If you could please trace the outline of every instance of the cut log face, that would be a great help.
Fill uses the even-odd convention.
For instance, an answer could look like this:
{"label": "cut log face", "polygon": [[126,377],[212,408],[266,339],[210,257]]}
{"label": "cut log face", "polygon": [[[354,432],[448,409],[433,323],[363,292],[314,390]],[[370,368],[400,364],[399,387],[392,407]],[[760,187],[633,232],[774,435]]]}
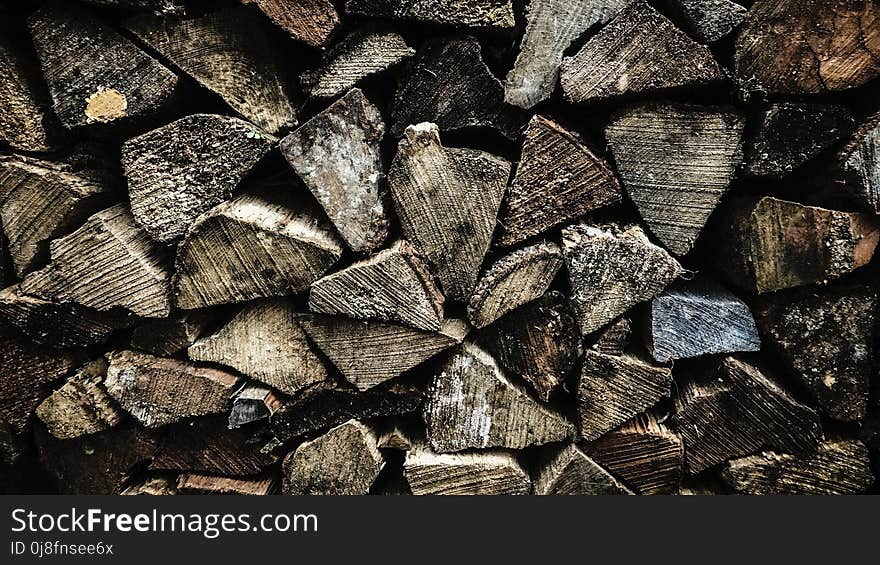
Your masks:
{"label": "cut log face", "polygon": [[202,17],[182,19],[141,16],[127,20],[124,26],[175,66],[218,95],[243,117],[267,132],[273,133],[296,125],[295,93],[288,87],[288,68],[290,64],[270,42],[270,24],[260,15],[244,7],[236,7],[213,12]]}
{"label": "cut log face", "polygon": [[407,452],[404,467],[405,476],[414,495],[526,495],[530,493],[532,484],[529,475],[512,453],[504,451],[483,451],[458,454],[436,454],[425,446],[420,446]]}
{"label": "cut log face", "polygon": [[347,13],[366,16],[417,21],[463,27],[488,28],[513,28],[515,24],[514,13],[511,0],[434,0],[426,1],[396,0],[347,0],[345,8]]}
{"label": "cut log face", "polygon": [[280,145],[282,153],[322,206],[344,240],[354,251],[368,253],[380,246],[387,238],[388,224],[382,200],[381,187],[383,179],[380,145],[386,128],[377,107],[372,104],[359,89],[353,89],[349,93],[285,138]]}
{"label": "cut log face", "polygon": [[441,145],[438,128],[436,124],[424,123],[407,128],[389,172],[389,185],[404,235],[434,266],[446,296],[452,300],[467,301],[475,288],[480,266],[491,242],[498,213],[512,165],[505,160],[487,153],[470,149],[446,148]]}
{"label": "cut log face", "polygon": [[352,318],[399,323],[427,331],[436,331],[441,329],[443,317],[443,296],[435,284],[425,264],[406,241],[397,241],[391,248],[316,281],[312,286],[309,302],[310,311],[320,313],[345,315]]}
{"label": "cut log face", "polygon": [[738,492],[755,495],[852,495],[864,493],[874,482],[867,448],[860,441],[832,440],[820,444],[815,451],[799,455],[781,454],[770,452],[729,461],[722,470],[721,475],[727,484]]}
{"label": "cut log face", "polygon": [[598,157],[572,133],[544,117],[534,116],[526,131],[521,158],[507,198],[507,204],[499,219],[502,229],[498,244],[509,246],[544,232],[556,226],[580,217],[594,210],[620,202],[623,196],[623,191],[613,172],[605,161]]}
{"label": "cut log face", "polygon": [[247,122],[227,116],[199,114],[186,117],[127,141],[122,148],[122,161],[127,179],[133,214],[140,225],[156,240],[163,243],[171,243],[181,238],[198,216],[226,200],[246,174],[270,151],[277,140]]}
{"label": "cut log face", "polygon": [[565,381],[574,368],[581,354],[581,334],[575,317],[563,295],[553,290],[540,298],[507,314],[479,334],[479,344],[487,349],[509,373],[525,380],[545,403]]}
{"label": "cut log face", "polygon": [[285,458],[283,465],[284,484],[283,489],[284,494],[293,495],[366,495],[384,465],[384,460],[377,447],[378,438],[373,430],[355,419],[331,430],[318,438],[301,444],[296,451]]}
{"label": "cut log face", "polygon": [[742,24],[748,13],[747,9],[731,0],[675,0],[687,23],[688,28],[692,31],[699,40],[705,43],[715,43],[727,37]]}
{"label": "cut log face", "polygon": [[742,137],[746,120],[731,109],[651,104],[629,109],[618,115],[605,131],[625,189],[652,232],[672,253],[681,256],[690,251],[715,208],[728,188],[742,160]]}
{"label": "cut log face", "polygon": [[423,413],[430,447],[438,453],[454,452],[472,448],[504,448],[517,449],[571,439],[575,432],[574,425],[559,414],[547,408],[529,396],[527,392],[507,379],[492,357],[474,344],[466,342],[439,370],[430,388]]}
{"label": "cut log face", "polygon": [[325,55],[319,68],[302,74],[302,82],[309,95],[316,98],[331,98],[343,93],[355,86],[364,79],[388,70],[414,55],[415,51],[407,45],[403,37],[395,33],[362,33],[356,32],[351,34]]}
{"label": "cut log face", "polygon": [[636,226],[627,227],[615,225],[595,226],[580,224],[563,229],[563,246],[572,292],[571,301],[584,335],[594,332],[640,303],[654,298],[685,272],[679,263],[664,250],[651,243],[642,230]]}
{"label": "cut log face", "polygon": [[636,0],[530,0],[527,7],[525,32],[520,45],[520,51],[515,64],[505,80],[505,102],[527,109],[550,98],[555,91],[564,52],[575,40],[597,24],[605,24]]}
{"label": "cut log face", "polygon": [[838,156],[837,172],[838,180],[842,181],[842,185],[835,183],[836,187],[841,189],[855,201],[880,215],[880,114],[876,114],[869,119],[859,130]]}
{"label": "cut log face", "polygon": [[215,495],[227,495],[260,496],[275,494],[278,490],[278,481],[272,476],[249,478],[226,477],[193,473],[182,473],[177,477],[176,489],[184,493]]}
{"label": "cut log face", "polygon": [[581,437],[589,442],[596,439],[672,395],[672,374],[669,368],[651,365],[633,356],[609,356],[589,350],[585,353],[577,395],[578,410]]}
{"label": "cut log face", "polygon": [[268,385],[286,394],[293,395],[308,387],[326,380],[328,376],[327,369],[307,340],[298,322],[298,315],[292,305],[284,301],[275,300],[252,303],[246,306],[215,334],[202,338],[188,349],[189,356],[192,360],[214,362],[231,367],[245,375]]}
{"label": "cut log face", "polygon": [[342,243],[329,226],[325,226],[309,214],[287,206],[290,202],[285,198],[268,199],[257,194],[244,194],[218,206],[200,217],[190,228],[185,239],[178,247],[174,288],[177,306],[189,310],[218,304],[242,302],[259,298],[293,295],[305,290],[334,264],[342,255]]}
{"label": "cut log face", "polygon": [[22,53],[4,40],[0,40],[0,100],[3,104],[4,110],[0,116],[0,140],[10,144],[15,149],[23,151],[43,152],[51,150],[60,133],[51,110],[51,100],[29,63]]}
{"label": "cut log face", "polygon": [[875,322],[879,303],[876,290],[859,286],[846,285],[827,289],[808,290],[777,294],[767,298],[758,308],[757,313],[762,332],[781,352],[784,359],[815,398],[822,410],[834,419],[849,422],[862,420],[868,412],[868,399],[874,367]]}
{"label": "cut log face", "polygon": [[64,126],[70,128],[93,125],[116,125],[141,121],[167,109],[173,101],[178,80],[176,75],[87,10],[66,2],[54,1],[43,7],[29,18],[30,31],[54,105],[54,111]]}
{"label": "cut log face", "polygon": [[684,446],[681,438],[659,421],[654,413],[649,412],[633,419],[622,426],[584,447],[584,453],[614,474],[640,494],[647,495],[665,495],[678,493],[683,472],[684,460]]}
{"label": "cut log face", "polygon": [[131,351],[122,351],[109,354],[110,363],[105,382],[106,389],[120,405],[144,426],[154,428],[177,422],[192,417],[219,413],[229,410],[231,396],[238,389],[239,377],[215,369],[200,367],[178,360],[156,357]]}
{"label": "cut log face", "polygon": [[171,356],[187,348],[199,339],[211,323],[211,319],[207,312],[192,311],[170,318],[164,318],[151,321],[137,327],[133,330],[130,344],[132,348],[158,356]]}
{"label": "cut log face", "polygon": [[281,401],[270,388],[262,385],[248,384],[240,392],[235,395],[229,417],[228,428],[233,429],[261,421],[268,421],[281,405]]}
{"label": "cut log face", "polygon": [[143,230],[137,226],[130,212],[121,204],[96,213],[80,228],[71,234],[50,243],[51,262],[45,269],[29,274],[21,284],[21,291],[54,302],[72,302],[98,310],[110,310],[114,308],[123,308],[143,317],[166,317],[170,311],[170,274],[166,268],[166,258],[164,250],[155,244]]}
{"label": "cut log face", "polygon": [[773,95],[800,95],[842,91],[861,86],[880,75],[880,62],[876,55],[880,48],[880,14],[874,2],[849,2],[841,0],[758,0],[752,7],[737,40],[735,58],[735,72],[740,83],[746,90]]}
{"label": "cut log face", "polygon": [[566,100],[573,103],[587,103],[613,99],[620,96],[653,94],[675,89],[712,86],[724,80],[722,70],[707,48],[695,42],[666,18],[645,2],[637,1],[624,10],[595,36],[574,56],[563,61],[560,73],[561,86]]}
{"label": "cut log face", "polygon": [[675,400],[674,425],[685,442],[686,466],[689,473],[695,474],[732,458],[751,454],[766,446],[786,452],[797,453],[812,450],[823,437],[816,412],[792,398],[780,385],[757,368],[732,357],[728,357],[719,363],[709,378],[687,382],[679,386]]}
{"label": "cut log face", "polygon": [[555,496],[566,495],[586,496],[603,495],[619,495],[634,494],[575,445],[570,444],[559,449],[542,462],[534,482],[534,494]]}
{"label": "cut log face", "polygon": [[630,344],[633,332],[631,320],[626,317],[622,317],[610,324],[595,337],[589,348],[605,355],[622,356]]}
{"label": "cut log face", "polygon": [[240,0],[245,4],[254,4],[270,19],[279,27],[288,33],[294,38],[313,47],[319,47],[327,42],[339,24],[339,15],[335,8],[333,0]]}
{"label": "cut log face", "polygon": [[675,284],[651,302],[649,329],[646,338],[648,349],[656,360],[662,363],[714,354],[760,351],[761,342],[753,316],[747,305],[722,286],[708,279],[698,279],[693,282]]}
{"label": "cut log face", "polygon": [[333,363],[346,379],[360,390],[367,390],[393,379],[412,369],[438,354],[461,343],[468,332],[467,324],[460,320],[447,320],[439,332],[429,332],[403,326],[361,321],[340,317],[312,315],[299,318],[299,323],[311,339]]}

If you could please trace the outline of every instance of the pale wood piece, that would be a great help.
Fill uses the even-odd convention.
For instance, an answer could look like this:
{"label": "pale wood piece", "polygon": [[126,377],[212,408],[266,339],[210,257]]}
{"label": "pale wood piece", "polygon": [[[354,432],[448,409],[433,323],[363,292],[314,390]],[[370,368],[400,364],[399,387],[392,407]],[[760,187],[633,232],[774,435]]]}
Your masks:
{"label": "pale wood piece", "polygon": [[212,318],[209,312],[201,311],[188,311],[170,318],[155,319],[133,329],[130,345],[134,349],[158,356],[171,356],[186,349],[200,338],[212,322]]}
{"label": "pale wood piece", "polygon": [[230,414],[228,427],[232,429],[268,419],[280,408],[282,401],[270,388],[262,385],[249,383],[242,388],[234,397]]}
{"label": "pale wood piece", "polygon": [[251,478],[240,478],[191,473],[182,473],[177,477],[176,489],[184,493],[216,495],[262,496],[276,494],[279,489],[277,479],[272,476],[263,476]]}
{"label": "pale wood piece", "polygon": [[333,0],[240,0],[245,4],[253,4],[279,27],[288,33],[294,38],[310,46],[319,47],[325,44],[340,24],[339,15],[336,10]]}
{"label": "pale wood piece", "polygon": [[129,482],[118,494],[124,496],[169,496],[178,495],[177,484],[177,479],[173,477],[163,476],[142,476],[133,482]]}
{"label": "pale wood piece", "polygon": [[14,149],[23,151],[40,152],[51,151],[56,143],[60,141],[60,129],[52,112],[50,98],[39,78],[39,72],[32,72],[35,66],[28,56],[4,39],[0,39],[0,97],[4,110],[0,115],[0,141],[5,141]]}
{"label": "pale wood piece", "polygon": [[534,495],[562,496],[566,495],[583,496],[606,495],[630,495],[634,493],[610,474],[574,444],[569,444],[544,457],[537,471],[534,481]]}
{"label": "pale wood piece", "polygon": [[531,481],[529,475],[513,453],[505,451],[479,451],[456,454],[439,454],[432,452],[427,446],[418,446],[407,452],[404,464],[404,473],[414,495],[528,495],[531,490]]}
{"label": "pale wood piece", "polygon": [[746,8],[731,0],[675,0],[681,13],[684,17],[688,27],[701,42],[708,43],[715,43],[732,34],[744,21],[748,13]]}
{"label": "pale wood piece", "polygon": [[837,194],[841,192],[860,205],[880,215],[880,112],[870,118],[863,124],[844,148],[838,155],[834,169],[833,185]]}
{"label": "pale wood piece", "polygon": [[515,24],[514,13],[511,0],[346,0],[345,12],[352,14],[412,21],[417,21],[463,27],[488,28],[513,28]]}

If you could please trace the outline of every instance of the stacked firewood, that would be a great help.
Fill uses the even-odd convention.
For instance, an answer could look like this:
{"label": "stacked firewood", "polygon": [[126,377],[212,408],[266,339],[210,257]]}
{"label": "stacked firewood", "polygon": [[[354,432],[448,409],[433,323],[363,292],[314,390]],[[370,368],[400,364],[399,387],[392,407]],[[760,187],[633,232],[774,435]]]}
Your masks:
{"label": "stacked firewood", "polygon": [[431,0],[22,0],[0,2],[0,483],[4,492],[318,494],[848,494],[871,492],[880,460],[880,378],[877,373],[878,246],[880,224],[880,4],[874,0]]}

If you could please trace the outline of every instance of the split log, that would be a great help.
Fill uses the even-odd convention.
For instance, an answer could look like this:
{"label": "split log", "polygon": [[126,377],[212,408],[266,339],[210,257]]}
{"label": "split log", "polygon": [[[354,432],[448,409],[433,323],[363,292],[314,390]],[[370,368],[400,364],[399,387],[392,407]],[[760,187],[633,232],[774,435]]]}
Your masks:
{"label": "split log", "polygon": [[176,490],[186,493],[213,495],[229,495],[260,496],[276,494],[278,490],[277,480],[272,476],[263,476],[251,478],[236,478],[193,473],[183,473],[178,476]]}
{"label": "split log", "polygon": [[178,495],[176,478],[165,476],[141,476],[129,483],[118,494],[122,496],[169,496]]}
{"label": "split log", "polygon": [[281,152],[324,209],[346,243],[356,252],[369,253],[382,244],[388,235],[388,224],[382,199],[381,188],[384,179],[380,146],[386,128],[377,107],[370,102],[358,88],[353,90],[285,138],[281,144]]}
{"label": "split log", "polygon": [[475,287],[480,267],[491,242],[497,216],[512,166],[505,160],[490,154],[472,149],[442,147],[437,124],[423,123],[407,128],[388,175],[390,189],[404,235],[434,266],[446,296],[452,300],[468,301]]}
{"label": "split log", "polygon": [[534,116],[527,128],[520,161],[503,210],[499,219],[502,229],[498,244],[510,246],[603,207],[622,201],[623,191],[617,179],[607,163],[596,155],[573,133],[542,116]]}
{"label": "split log", "polygon": [[870,118],[855,134],[838,156],[834,167],[832,180],[835,196],[842,195],[873,212],[880,214],[880,145],[880,112]]}
{"label": "split log", "polygon": [[464,27],[485,28],[513,28],[515,24],[513,7],[510,0],[438,0],[413,2],[409,0],[346,0],[345,11],[350,14],[375,17],[424,22]]}
{"label": "split log", "polygon": [[425,122],[435,123],[443,133],[478,127],[486,127],[494,129],[509,139],[518,139],[526,118],[524,113],[505,104],[503,86],[486,65],[482,58],[480,45],[474,37],[447,41],[430,40],[418,51],[409,77],[401,82],[396,94],[392,113],[395,121],[391,131],[394,136],[401,137],[408,126]]}
{"label": "split log", "polygon": [[133,214],[140,225],[156,240],[168,244],[180,239],[198,216],[226,200],[245,175],[267,154],[276,142],[275,138],[244,121],[226,116],[198,114],[182,118],[172,123],[127,141],[122,147],[122,161],[127,179]]}
{"label": "split log", "polygon": [[37,72],[31,72],[34,67],[28,57],[4,39],[0,39],[0,96],[4,109],[0,117],[0,140],[9,144],[12,148],[23,151],[40,152],[51,151],[56,143],[60,141],[60,127],[51,109],[51,100]]}
{"label": "split log", "polygon": [[594,332],[628,311],[639,303],[653,299],[685,272],[679,263],[663,249],[651,243],[640,227],[632,226],[580,224],[563,229],[563,249],[572,290],[571,301],[584,335]]}
{"label": "split log", "polygon": [[427,331],[438,331],[442,328],[444,298],[436,286],[426,265],[407,242],[401,240],[370,258],[358,262],[347,268],[318,280],[312,286],[309,302],[310,310],[318,313],[339,314],[358,319],[374,320],[399,323]]}
{"label": "split log", "polygon": [[314,349],[308,342],[306,336],[298,322],[300,317],[290,303],[278,300],[249,303],[217,332],[198,341],[187,350],[192,360],[218,363],[232,368],[245,375],[268,385],[286,394],[295,395],[302,390],[327,379],[329,373]]}
{"label": "split log", "polygon": [[696,474],[731,458],[751,454],[766,446],[786,452],[797,453],[812,450],[823,437],[816,412],[792,398],[779,384],[759,369],[735,358],[729,357],[721,361],[703,378],[682,383],[677,389],[673,424],[685,443],[686,467],[689,473]]}
{"label": "split log", "polygon": [[706,47],[695,42],[665,17],[645,2],[637,1],[623,11],[596,35],[574,56],[563,60],[560,71],[560,83],[565,99],[572,103],[588,103],[609,100],[622,96],[656,94],[679,89],[695,89],[716,85],[724,79],[723,71]]}
{"label": "split log", "polygon": [[377,445],[381,449],[388,449],[407,452],[415,447],[420,442],[424,443],[420,427],[416,427],[413,422],[408,421],[401,418],[395,418],[393,421],[389,422],[379,435]]}
{"label": "split log", "polygon": [[503,448],[518,449],[571,439],[575,432],[574,425],[563,416],[551,410],[529,396],[526,391],[508,380],[490,355],[472,343],[466,342],[438,371],[428,392],[423,414],[431,449],[439,453],[455,452],[471,448]]}
{"label": "split log", "polygon": [[105,382],[106,389],[121,406],[143,425],[150,428],[159,427],[193,417],[220,413],[228,410],[231,397],[238,387],[240,378],[222,371],[198,366],[174,359],[161,358],[131,351],[122,351],[108,354],[109,365]]}
{"label": "split log", "polygon": [[481,332],[477,342],[487,349],[509,373],[524,380],[534,389],[541,400],[547,402],[555,391],[563,384],[574,368],[581,354],[581,336],[577,321],[565,297],[560,292],[552,291],[542,297],[509,313]]}
{"label": "split log", "polygon": [[648,331],[645,336],[646,344],[654,359],[662,363],[677,360],[723,353],[752,352],[761,350],[761,342],[756,324],[748,305],[722,286],[709,279],[703,278],[674,285],[652,301],[649,313]]}
{"label": "split log", "polygon": [[323,56],[321,66],[314,70],[304,73],[301,78],[304,89],[314,98],[332,98],[349,90],[365,79],[393,68],[414,55],[415,51],[407,45],[403,37],[395,33],[369,33],[353,32]]}
{"label": "split log", "polygon": [[741,85],[746,91],[771,95],[802,95],[841,91],[862,86],[880,75],[880,61],[875,54],[880,51],[880,15],[874,2],[852,2],[844,0],[758,0],[752,7],[737,40],[735,56],[735,73]]}
{"label": "split log", "polygon": [[291,63],[272,43],[269,25],[261,15],[241,6],[221,10],[196,18],[180,19],[140,16],[124,21],[125,28],[204,87],[220,96],[229,106],[247,120],[271,134],[295,126],[297,119],[296,94],[289,86],[291,77],[288,73]]}
{"label": "split log", "polygon": [[595,337],[590,347],[592,350],[605,355],[622,356],[630,345],[633,330],[631,320],[626,317],[621,317],[610,324]]}
{"label": "split log", "polygon": [[542,296],[554,280],[564,261],[561,249],[554,243],[541,243],[517,250],[501,258],[487,268],[478,282],[468,305],[468,316],[472,324],[478,328],[484,328],[508,313]]}
{"label": "split log", "polygon": [[595,440],[666,398],[672,395],[672,373],[669,368],[652,365],[633,356],[609,356],[589,350],[585,353],[577,394],[580,435],[586,441]]}
{"label": "split log", "polygon": [[719,218],[717,229],[726,236],[717,240],[718,246],[711,258],[719,270],[734,284],[750,291],[762,294],[795,287],[827,282],[841,277],[868,264],[880,239],[880,225],[872,216],[807,206],[770,197],[756,199],[737,199],[728,203]]}
{"label": "split log", "polygon": [[619,428],[604,435],[597,440],[583,447],[584,452],[590,457],[639,493],[645,495],[664,495],[678,493],[684,465],[684,446],[681,438],[658,420],[656,414],[648,412],[629,421]]}
{"label": "split log", "polygon": [[171,318],[164,318],[151,321],[137,327],[133,330],[130,345],[134,349],[162,357],[169,357],[187,348],[198,340],[206,330],[211,322],[211,316],[205,311],[189,311]]}
{"label": "split log", "polygon": [[720,472],[725,482],[738,492],[755,495],[851,495],[864,493],[875,481],[871,472],[868,451],[864,444],[858,441],[834,440],[823,442],[815,451],[799,455],[779,454],[771,452],[729,461]]}
{"label": "split log", "polygon": [[863,419],[867,413],[871,379],[875,369],[874,343],[877,334],[875,327],[880,300],[876,290],[860,285],[846,285],[824,289],[814,289],[775,294],[759,304],[756,312],[762,332],[781,353],[784,360],[814,397],[823,411],[835,420],[851,422]]}
{"label": "split log", "polygon": [[622,484],[575,445],[570,444],[556,450],[542,462],[534,480],[534,494],[555,496],[566,495],[588,496],[601,495],[619,495],[634,494],[631,490]]}
{"label": "split log", "polygon": [[384,465],[384,460],[377,447],[377,437],[373,430],[357,420],[351,420],[313,440],[302,443],[295,451],[286,457],[283,464],[284,494],[291,495],[366,495]]}
{"label": "split log", "polygon": [[424,446],[420,446],[407,453],[404,465],[405,476],[414,495],[528,495],[531,490],[531,481],[528,473],[512,453],[504,451],[482,451],[457,454],[436,454]]}
{"label": "split log", "polygon": [[234,397],[228,425],[230,429],[238,428],[256,422],[267,420],[275,413],[280,406],[282,401],[275,395],[271,389],[262,385],[248,384]]}
{"label": "split log", "polygon": [[747,16],[748,10],[739,4],[731,0],[675,0],[678,10],[684,18],[688,28],[702,43],[715,43],[731,35],[743,22]]}
{"label": "split log", "polygon": [[244,194],[214,208],[197,219],[178,248],[173,284],[177,307],[186,310],[227,303],[238,303],[260,298],[294,295],[305,290],[340,259],[343,245],[331,228],[316,220],[311,214],[289,207],[287,198],[268,199],[258,194]]}
{"label": "split log", "polygon": [[340,22],[333,0],[240,0],[245,4],[253,4],[279,27],[288,33],[294,38],[310,46],[319,47],[326,43],[336,29]]}
{"label": "split log", "polygon": [[333,363],[343,376],[360,390],[367,390],[396,378],[442,352],[461,343],[469,331],[466,323],[460,320],[447,320],[439,332],[429,332],[396,325],[360,321],[347,318],[315,315],[301,317],[297,320],[309,337]]}
{"label": "split log", "polygon": [[186,0],[84,0],[85,2],[98,5],[110,6],[148,11],[148,10],[158,14],[167,15],[181,15],[185,13],[186,5]]}
{"label": "split log", "polygon": [[511,104],[528,109],[550,98],[555,91],[564,52],[574,41],[596,25],[605,24],[636,0],[529,0],[526,13],[526,26],[516,61],[505,82],[505,101]]}
{"label": "split log", "polygon": [[71,3],[57,0],[46,4],[28,19],[32,37],[53,102],[54,112],[65,127],[135,125],[166,112],[175,101],[178,83],[177,76],[88,10]]}
{"label": "split log", "polygon": [[732,109],[650,104],[629,109],[618,115],[606,129],[606,135],[624,186],[652,233],[673,253],[680,256],[690,251],[714,210],[729,187],[742,160],[745,119]]}

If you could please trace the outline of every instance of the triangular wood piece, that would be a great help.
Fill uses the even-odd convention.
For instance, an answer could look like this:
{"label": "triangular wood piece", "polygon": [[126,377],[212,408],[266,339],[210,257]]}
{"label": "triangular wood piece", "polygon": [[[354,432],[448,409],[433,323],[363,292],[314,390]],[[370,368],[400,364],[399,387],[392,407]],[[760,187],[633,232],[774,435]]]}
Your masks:
{"label": "triangular wood piece", "polygon": [[319,47],[327,42],[340,23],[339,16],[332,0],[240,0],[245,4],[253,4],[279,27],[288,33],[294,38],[313,47]]}
{"label": "triangular wood piece", "polygon": [[398,19],[465,27],[486,28],[512,28],[515,24],[513,7],[510,0],[433,0],[429,2],[413,2],[409,0],[346,0],[346,13],[365,16]]}
{"label": "triangular wood piece", "polygon": [[589,346],[594,351],[607,355],[622,356],[630,345],[633,331],[631,320],[625,316],[618,319],[607,326],[601,331],[594,335]]}
{"label": "triangular wood piece", "polygon": [[308,307],[313,312],[344,315],[352,318],[399,323],[427,331],[438,331],[442,327],[444,298],[435,284],[425,264],[406,241],[398,241],[391,248],[316,281],[312,286]]}
{"label": "triangular wood piece", "polygon": [[133,329],[130,345],[134,349],[158,356],[171,356],[187,348],[198,340],[213,321],[209,311],[188,311],[170,318],[155,319]]}
{"label": "triangular wood piece", "polygon": [[676,0],[679,9],[686,20],[687,26],[699,40],[705,43],[714,43],[728,36],[740,26],[748,14],[748,10],[744,7],[731,0]]}
{"label": "triangular wood piece", "polygon": [[431,448],[438,452],[454,452],[472,448],[504,448],[517,449],[571,439],[575,432],[574,425],[559,414],[542,405],[523,389],[508,380],[490,355],[472,343],[465,342],[457,352],[438,370],[428,394],[423,414]]}
{"label": "triangular wood piece", "polygon": [[233,429],[262,421],[268,421],[271,417],[280,407],[282,401],[270,388],[260,384],[248,383],[234,397],[229,417],[228,428]]}
{"label": "triangular wood piece", "polygon": [[443,147],[436,124],[423,123],[407,128],[389,172],[389,185],[404,235],[435,267],[445,295],[450,299],[464,301],[469,299],[476,284],[480,266],[491,242],[497,216],[512,166],[504,159],[477,150]]}
{"label": "triangular wood piece", "polygon": [[556,450],[542,461],[536,475],[534,483],[534,494],[555,496],[566,495],[588,496],[599,495],[618,495],[635,494],[622,484],[575,445],[570,444]]}
{"label": "triangular wood piece", "polygon": [[51,151],[54,144],[60,141],[60,125],[55,123],[55,118],[51,108],[51,100],[36,69],[36,62],[25,56],[23,49],[18,49],[5,39],[0,39],[0,97],[4,110],[0,116],[0,141],[6,141],[13,149],[32,152],[40,152]]}
{"label": "triangular wood piece", "polygon": [[528,495],[531,490],[531,481],[528,473],[512,453],[505,451],[477,451],[458,454],[438,454],[433,452],[426,446],[419,446],[407,452],[404,467],[405,476],[414,495]]}
{"label": "triangular wood piece", "polygon": [[850,141],[837,157],[833,186],[836,194],[842,193],[857,204],[880,215],[880,112],[870,118],[856,133]]}
{"label": "triangular wood piece", "polygon": [[284,139],[281,144],[282,153],[324,209],[344,240],[354,251],[368,253],[384,243],[388,233],[388,224],[380,190],[384,179],[380,147],[385,130],[385,126],[378,108],[371,103],[359,89],[354,89]]}
{"label": "triangular wood piece", "polygon": [[665,17],[645,2],[638,1],[623,11],[596,35],[574,56],[563,61],[560,74],[561,86],[566,100],[573,103],[597,102],[627,95],[655,94],[674,89],[707,87],[721,82],[724,76],[720,67],[706,47],[695,42]]}
{"label": "triangular wood piece", "polygon": [[268,199],[257,194],[244,194],[203,214],[189,229],[186,238],[178,247],[174,285],[177,306],[183,309],[194,309],[217,304],[242,302],[259,298],[292,295],[304,291],[342,256],[342,244],[329,226],[324,226],[311,215],[288,206],[291,202],[285,198]]}
{"label": "triangular wood piece", "polygon": [[43,269],[28,275],[21,284],[21,291],[55,302],[71,302],[99,310],[109,310],[119,307],[145,317],[166,317],[170,311],[170,273],[167,269],[165,253],[136,223],[126,207],[117,205],[93,215],[81,228],[69,235],[52,241],[50,245],[51,263]]}
{"label": "triangular wood piece", "polygon": [[653,234],[673,253],[680,256],[690,251],[714,210],[729,187],[742,160],[742,137],[746,120],[732,110],[691,106],[647,105],[629,109],[618,115],[606,129],[606,135],[624,186]]}
{"label": "triangular wood piece", "polygon": [[298,321],[310,338],[333,363],[347,380],[361,390],[367,390],[397,377],[443,351],[460,344],[466,335],[468,330],[465,322],[458,320],[447,320],[439,332],[429,332],[403,326],[361,321],[348,318],[317,315],[302,316]]}
{"label": "triangular wood piece", "polygon": [[580,224],[563,229],[563,247],[572,290],[571,301],[584,335],[594,332],[625,313],[638,304],[652,299],[685,272],[679,263],[663,249],[651,243],[640,227],[611,225],[599,226]]}
{"label": "triangular wood piece", "polygon": [[127,141],[122,148],[122,161],[127,179],[133,214],[140,225],[156,240],[163,243],[170,243],[180,239],[198,216],[226,200],[246,174],[270,151],[277,140],[247,122],[228,116],[199,114],[186,117]]}

